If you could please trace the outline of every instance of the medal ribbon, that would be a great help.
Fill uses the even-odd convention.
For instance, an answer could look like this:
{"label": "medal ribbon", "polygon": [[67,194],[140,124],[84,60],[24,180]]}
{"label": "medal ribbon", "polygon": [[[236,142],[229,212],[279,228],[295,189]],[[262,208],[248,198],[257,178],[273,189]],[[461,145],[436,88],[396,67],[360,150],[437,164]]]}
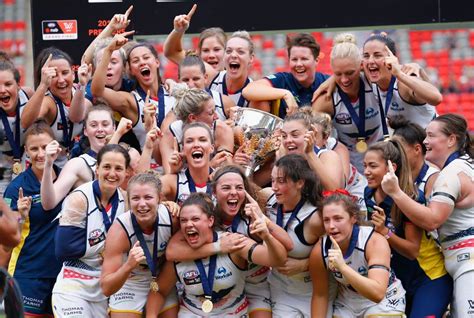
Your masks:
{"label": "medal ribbon", "polygon": [[100,201],[101,195],[101,191],[100,189],[98,180],[94,180],[96,181],[93,181],[93,189],[94,199],[96,200],[96,204],[103,217],[103,223],[106,229],[107,232],[115,219],[116,213],[118,208],[119,200],[118,190],[117,189],[109,200],[109,205],[111,202],[112,208],[110,220],[109,218],[106,210],[102,205]]}
{"label": "medal ribbon", "polygon": [[5,111],[0,108],[0,113],[1,119],[3,124],[7,139],[12,150],[12,154],[14,159],[21,160],[20,133],[20,118],[19,113],[20,107],[20,100],[16,107],[15,132],[15,137],[8,121],[8,117]]}
{"label": "medal ribbon", "polygon": [[415,181],[415,183],[417,186],[421,184],[423,181],[424,177],[425,177],[427,172],[429,168],[429,166],[425,163],[424,162],[422,169],[421,168],[420,172]]}
{"label": "medal ribbon", "polygon": [[358,98],[359,96],[359,114],[357,114],[349,98],[349,96],[338,87],[339,89],[338,91],[341,98],[357,128],[359,133],[359,138],[363,138],[365,141],[366,137],[365,124],[365,107],[366,109],[365,100],[365,89],[364,82],[361,78],[360,80]]}
{"label": "medal ribbon", "polygon": [[[164,90],[162,85],[159,85],[157,94],[158,98],[158,107],[157,105],[158,111],[157,125],[159,129],[160,128],[165,116],[165,107],[164,94]],[[138,84],[137,91],[144,102],[146,99],[146,95],[147,95],[143,89]]]}
{"label": "medal ribbon", "polygon": [[147,244],[146,243],[143,233],[137,222],[135,215],[132,212],[131,218],[134,231],[141,246],[144,252],[146,259],[146,261],[153,277],[156,277],[157,272],[158,268],[158,232],[159,216],[157,213],[154,231],[153,250],[151,254]]}
{"label": "medal ribbon", "polygon": [[[200,274],[203,290],[206,298],[209,298],[213,302],[213,285],[216,267],[217,261],[217,255],[215,254],[209,257],[209,270],[207,275],[202,261],[203,260],[194,260]],[[213,232],[213,242],[216,242],[218,238],[216,232]]]}
{"label": "medal ribbon", "polygon": [[[226,85],[226,74],[224,74],[222,84],[222,90],[224,95],[229,95]],[[241,107],[245,107],[245,104],[246,100],[243,96],[243,94],[241,94],[238,101],[236,105]],[[250,78],[249,80],[248,76],[242,88],[238,91],[235,93],[241,92],[244,87],[246,87],[250,82]]]}
{"label": "medal ribbon", "polygon": [[276,224],[285,229],[285,231],[286,231],[289,225],[293,220],[301,209],[305,202],[306,201],[302,198],[298,203],[294,210],[292,212],[289,219],[288,219],[287,223],[283,226],[283,216],[282,205],[279,204],[277,207],[277,217]]}
{"label": "medal ribbon", "polygon": [[382,104],[382,99],[379,90],[377,89],[380,113],[381,117],[382,127],[384,137],[389,136],[387,124],[386,119],[387,121],[386,116],[388,113],[391,103],[393,96],[394,85],[396,80],[396,76],[392,76],[389,85],[385,101],[385,109]]}
{"label": "medal ribbon", "polygon": [[62,101],[57,97],[53,95],[52,95],[58,107],[61,119],[62,124],[63,136],[63,145],[69,150],[72,144],[71,142],[74,124],[71,121],[71,127],[69,127],[69,121],[66,117],[64,109],[64,105]]}
{"label": "medal ribbon", "polygon": [[[189,169],[186,169],[185,171],[185,175],[188,181],[188,185],[190,193],[194,193],[197,192],[195,183],[191,175],[190,174]],[[206,185],[206,193],[210,195],[212,194],[212,190],[211,187],[210,182],[207,182]]]}
{"label": "medal ribbon", "polygon": [[453,153],[452,153],[447,159],[444,165],[443,164],[443,169],[450,163],[456,159],[460,157],[460,153],[457,151]]}

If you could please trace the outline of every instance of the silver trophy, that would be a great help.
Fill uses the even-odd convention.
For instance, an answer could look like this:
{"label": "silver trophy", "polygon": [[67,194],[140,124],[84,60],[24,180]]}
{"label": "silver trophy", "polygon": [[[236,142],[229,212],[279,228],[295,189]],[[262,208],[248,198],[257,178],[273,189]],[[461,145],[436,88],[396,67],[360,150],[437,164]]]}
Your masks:
{"label": "silver trophy", "polygon": [[274,136],[274,132],[278,129],[282,127],[283,123],[282,119],[269,113],[255,109],[247,108],[239,108],[236,112],[236,116],[235,123],[239,130],[239,144],[244,146],[244,151],[251,157],[249,165],[245,166],[245,174],[249,176],[261,165],[265,163],[276,151],[276,144]]}

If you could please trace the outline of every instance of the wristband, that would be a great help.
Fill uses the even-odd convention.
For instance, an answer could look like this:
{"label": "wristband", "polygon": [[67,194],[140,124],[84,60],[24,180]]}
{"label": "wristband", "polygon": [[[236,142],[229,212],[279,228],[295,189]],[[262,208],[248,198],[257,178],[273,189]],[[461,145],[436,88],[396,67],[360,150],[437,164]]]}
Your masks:
{"label": "wristband", "polygon": [[17,222],[21,225],[23,225],[25,222],[25,218],[24,218],[20,215],[17,220],[19,221]]}
{"label": "wristband", "polygon": [[221,242],[217,241],[212,244],[213,245],[214,253],[217,254],[221,252],[221,248],[220,243]]}
{"label": "wristband", "polygon": [[384,235],[384,236],[387,240],[391,238],[393,234],[393,233],[389,228],[387,234]]}

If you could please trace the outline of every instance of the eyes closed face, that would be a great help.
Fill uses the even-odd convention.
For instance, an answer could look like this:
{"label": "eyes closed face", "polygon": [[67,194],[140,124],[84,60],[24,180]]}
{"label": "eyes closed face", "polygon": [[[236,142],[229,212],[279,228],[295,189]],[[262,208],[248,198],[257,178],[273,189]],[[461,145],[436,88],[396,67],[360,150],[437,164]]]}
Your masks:
{"label": "eyes closed face", "polygon": [[6,111],[4,112],[10,113],[14,112],[15,108],[17,105],[18,94],[19,86],[15,80],[14,75],[11,70],[0,70],[0,107]]}
{"label": "eyes closed face", "polygon": [[212,238],[212,228],[214,221],[214,217],[209,217],[203,212],[199,206],[195,205],[187,205],[181,209],[179,219],[181,232],[190,246],[196,249],[206,243],[210,236]]}
{"label": "eyes closed face", "polygon": [[139,83],[145,86],[149,86],[152,85],[154,80],[157,80],[157,70],[159,66],[159,61],[147,47],[143,46],[139,46],[132,50],[129,54],[130,67],[130,71],[131,75],[135,77]]}
{"label": "eyes closed face", "polygon": [[224,47],[216,37],[212,36],[205,39],[202,44],[200,51],[200,55],[201,59],[213,67],[215,70],[220,71],[224,69],[223,56],[224,58]]}
{"label": "eyes closed face", "polygon": [[206,123],[209,127],[212,127],[213,123],[218,119],[218,116],[215,109],[215,103],[213,99],[214,98],[209,98],[207,101],[203,102],[202,109],[201,113],[198,114],[193,116],[194,121]]}
{"label": "eyes closed face", "polygon": [[336,82],[343,91],[350,96],[357,95],[358,93],[360,80],[359,79],[360,67],[360,63],[349,58],[337,58],[332,61],[332,67]]}
{"label": "eyes closed face", "polygon": [[217,181],[215,194],[217,202],[221,209],[225,215],[221,216],[227,221],[231,221],[234,217],[239,211],[241,207],[245,200],[245,189],[244,182],[241,176],[236,173],[230,172],[221,176]]}

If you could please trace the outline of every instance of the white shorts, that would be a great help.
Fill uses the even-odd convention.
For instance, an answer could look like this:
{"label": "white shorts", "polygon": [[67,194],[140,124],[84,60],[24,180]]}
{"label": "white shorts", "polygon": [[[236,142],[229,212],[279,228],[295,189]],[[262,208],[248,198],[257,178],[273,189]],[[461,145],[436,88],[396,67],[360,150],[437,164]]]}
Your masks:
{"label": "white shorts", "polygon": [[93,302],[89,301],[76,297],[68,295],[56,293],[52,293],[52,301],[53,313],[55,318],[73,318],[96,317],[108,317],[107,309],[108,305],[107,299],[99,302]]}
{"label": "white shorts", "polygon": [[474,317],[474,271],[469,271],[462,274],[454,281],[453,300],[451,306],[451,314],[453,318],[464,317],[470,318]]}
{"label": "white shorts", "polygon": [[248,312],[250,313],[254,311],[263,311],[272,312],[272,303],[270,293],[270,289],[268,281],[264,280],[263,282],[257,283],[252,283],[246,282],[245,289],[244,288],[249,303],[249,307]]}
{"label": "white shorts", "polygon": [[273,318],[311,318],[311,305],[312,293],[304,294],[291,294],[284,291],[270,286],[270,290],[273,307],[272,310],[272,314]]}
{"label": "white shorts", "polygon": [[[144,310],[149,291],[149,283],[143,284],[143,283],[127,280],[122,288],[110,297],[109,304],[110,311],[116,313],[130,313],[141,314]],[[166,298],[165,303],[161,312],[165,311],[173,307],[178,306],[178,300],[175,287]]]}

